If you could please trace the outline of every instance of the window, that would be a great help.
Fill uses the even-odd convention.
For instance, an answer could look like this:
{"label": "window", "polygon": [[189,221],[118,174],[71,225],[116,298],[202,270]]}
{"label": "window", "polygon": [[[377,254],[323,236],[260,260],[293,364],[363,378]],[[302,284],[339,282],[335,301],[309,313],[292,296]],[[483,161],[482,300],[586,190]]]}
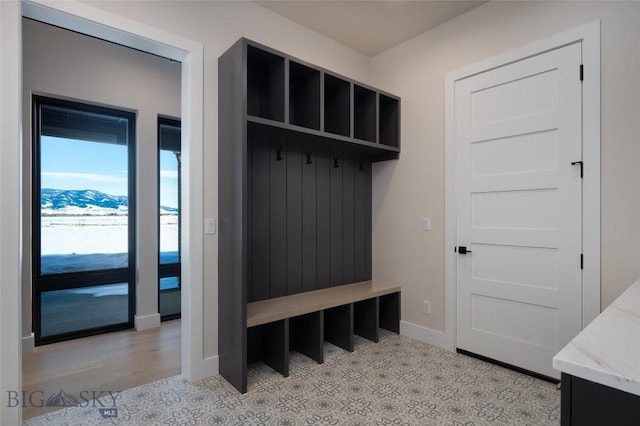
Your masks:
{"label": "window", "polygon": [[159,246],[159,310],[162,320],[180,318],[181,300],[180,263],[181,262],[180,247],[181,236],[180,231],[180,204],[181,194],[180,190],[181,152],[181,134],[180,121],[166,118],[158,118],[158,152]]}
{"label": "window", "polygon": [[33,257],[33,308],[36,345],[133,326],[135,269],[135,168],[135,113],[39,96],[33,96],[33,201],[32,205]]}

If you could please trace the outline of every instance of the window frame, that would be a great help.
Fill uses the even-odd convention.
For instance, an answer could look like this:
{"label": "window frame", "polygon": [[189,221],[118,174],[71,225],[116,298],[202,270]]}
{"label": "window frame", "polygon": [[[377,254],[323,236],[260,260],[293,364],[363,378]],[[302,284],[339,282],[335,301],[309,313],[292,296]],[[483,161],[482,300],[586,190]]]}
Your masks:
{"label": "window frame", "polygon": [[[33,94],[32,99],[32,191],[31,195],[32,263],[32,310],[34,337],[36,346],[119,330],[133,328],[136,304],[136,177],[136,113],[123,108],[100,106],[80,101],[63,99]],[[128,264],[126,268],[120,268],[46,274],[41,274],[41,226],[42,222],[41,209],[41,110],[42,106],[52,106],[121,118],[128,120],[127,137],[128,177],[127,181],[128,189]],[[63,290],[119,283],[128,283],[128,319],[124,322],[52,335],[42,336],[42,314],[41,310],[42,294],[49,291]]]}
{"label": "window frame", "polygon": [[[162,293],[182,291],[181,274],[182,253],[181,252],[181,240],[182,204],[181,200],[182,196],[181,175],[182,166],[180,160],[178,163],[178,262],[161,264],[160,260],[161,228],[160,212],[161,202],[161,178],[160,174],[161,170],[161,161],[160,154],[162,150],[162,126],[168,126],[181,129],[181,120],[164,116],[158,116],[157,125],[157,135],[158,151],[157,160],[157,193],[158,229],[157,233],[158,237],[158,301],[158,312],[161,317],[161,321],[166,321],[181,318],[181,312],[163,315],[160,311]],[[160,288],[160,279],[178,276],[178,288],[162,290]],[[181,144],[178,147],[181,153]]]}

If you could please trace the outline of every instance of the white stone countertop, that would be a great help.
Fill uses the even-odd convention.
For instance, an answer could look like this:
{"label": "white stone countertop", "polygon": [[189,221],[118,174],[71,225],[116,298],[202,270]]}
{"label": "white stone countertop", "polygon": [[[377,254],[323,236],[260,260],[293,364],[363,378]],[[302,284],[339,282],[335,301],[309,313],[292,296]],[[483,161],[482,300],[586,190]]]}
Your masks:
{"label": "white stone countertop", "polygon": [[553,358],[553,366],[556,370],[636,395],[640,395],[640,279],[634,283]]}

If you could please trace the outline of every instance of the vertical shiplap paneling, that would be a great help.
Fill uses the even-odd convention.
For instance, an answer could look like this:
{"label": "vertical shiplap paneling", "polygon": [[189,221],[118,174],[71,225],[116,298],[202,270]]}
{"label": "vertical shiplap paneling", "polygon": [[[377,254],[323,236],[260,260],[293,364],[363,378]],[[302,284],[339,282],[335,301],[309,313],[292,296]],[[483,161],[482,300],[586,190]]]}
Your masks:
{"label": "vertical shiplap paneling", "polygon": [[253,210],[252,203],[252,195],[253,169],[252,162],[253,148],[251,131],[247,129],[247,148],[246,152],[247,158],[247,202],[247,237],[246,241],[247,251],[247,262],[246,293],[246,302],[249,303],[253,301],[253,280],[252,276],[253,272],[253,264],[252,257],[253,253],[252,222],[252,214]]}
{"label": "vertical shiplap paneling", "polygon": [[366,158],[359,156],[356,159],[354,194],[354,278],[355,282],[367,280],[366,253],[366,240],[365,236],[366,232],[366,216],[370,213],[366,208],[366,171],[365,173]]}
{"label": "vertical shiplap paneling", "polygon": [[294,294],[302,291],[302,258],[303,254],[302,225],[302,169],[303,165],[302,144],[302,134],[297,132],[287,132],[286,177],[287,194],[286,197],[286,244],[287,272],[287,283],[286,294]]}
{"label": "vertical shiplap paneling", "polygon": [[287,213],[286,209],[287,187],[286,134],[284,130],[277,128],[270,128],[270,182],[270,206],[269,210],[270,224],[270,298],[287,295]]}
{"label": "vertical shiplap paneling", "polygon": [[251,206],[250,215],[250,232],[251,246],[250,281],[248,287],[249,302],[261,300],[270,298],[270,202],[269,198],[270,190],[270,142],[269,133],[262,127],[256,125],[248,127],[248,137],[251,161],[250,202]]}
{"label": "vertical shiplap paneling", "polygon": [[342,245],[343,249],[342,274],[342,283],[349,283],[354,282],[355,278],[354,264],[355,235],[355,225],[354,221],[355,207],[354,199],[355,191],[355,159],[353,150],[349,148],[344,148],[342,166],[343,166],[342,205]]}
{"label": "vertical shiplap paneling", "polygon": [[307,135],[303,135],[302,156],[302,269],[302,291],[309,291],[317,289],[317,272],[316,268],[317,258],[317,248],[318,244],[317,237],[317,172],[318,158],[316,152],[316,146],[315,137]]}
{"label": "vertical shiplap paneling", "polygon": [[317,166],[317,178],[316,182],[317,196],[317,263],[316,267],[317,273],[317,289],[324,288],[331,286],[331,258],[330,254],[331,250],[331,174],[333,163],[331,157],[331,143],[326,139],[320,138],[316,138]]}
{"label": "vertical shiplap paneling", "polygon": [[342,239],[343,233],[342,225],[343,221],[343,178],[344,162],[342,148],[338,143],[333,143],[331,150],[331,200],[330,217],[331,239],[330,251],[331,265],[331,286],[335,286],[343,284],[342,274],[343,258],[343,243]]}
{"label": "vertical shiplap paneling", "polygon": [[[250,264],[248,298],[251,302],[300,292],[371,279],[371,164],[366,157],[324,138],[255,125],[249,133],[251,170],[250,175]],[[278,160],[278,149],[282,158]]]}
{"label": "vertical shiplap paneling", "polygon": [[370,163],[364,165],[365,181],[365,233],[366,275],[365,279],[368,280],[372,278],[372,165]]}

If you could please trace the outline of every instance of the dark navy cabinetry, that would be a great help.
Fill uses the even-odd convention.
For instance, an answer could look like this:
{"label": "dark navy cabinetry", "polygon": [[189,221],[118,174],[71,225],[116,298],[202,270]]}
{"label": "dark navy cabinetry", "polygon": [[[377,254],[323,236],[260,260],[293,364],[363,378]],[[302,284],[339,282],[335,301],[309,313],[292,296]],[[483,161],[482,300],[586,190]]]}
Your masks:
{"label": "dark navy cabinetry", "polygon": [[602,425],[633,426],[639,424],[638,411],[640,404],[640,396],[629,393],[562,372],[561,419],[561,426],[598,426]]}

